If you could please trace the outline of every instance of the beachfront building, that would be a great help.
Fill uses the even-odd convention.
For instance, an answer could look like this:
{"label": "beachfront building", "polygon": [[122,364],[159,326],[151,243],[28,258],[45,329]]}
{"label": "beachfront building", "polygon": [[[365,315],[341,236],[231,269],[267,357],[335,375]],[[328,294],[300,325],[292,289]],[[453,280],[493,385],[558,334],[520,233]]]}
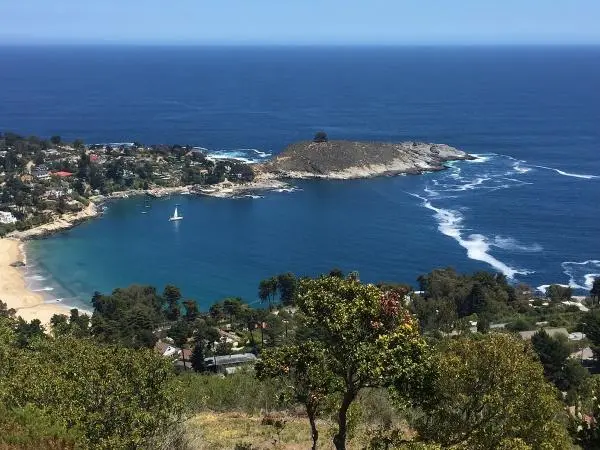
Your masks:
{"label": "beachfront building", "polygon": [[10,212],[2,211],[0,211],[0,223],[5,224],[13,224],[17,222],[17,220],[15,216]]}

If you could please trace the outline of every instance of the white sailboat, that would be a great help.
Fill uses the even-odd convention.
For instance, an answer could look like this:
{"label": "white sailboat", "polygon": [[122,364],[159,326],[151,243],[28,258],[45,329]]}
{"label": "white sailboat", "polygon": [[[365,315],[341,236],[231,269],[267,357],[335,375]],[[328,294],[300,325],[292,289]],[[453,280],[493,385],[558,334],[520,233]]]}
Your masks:
{"label": "white sailboat", "polygon": [[178,221],[183,219],[183,216],[179,216],[178,213],[178,209],[176,205],[173,216],[169,218],[169,221]]}

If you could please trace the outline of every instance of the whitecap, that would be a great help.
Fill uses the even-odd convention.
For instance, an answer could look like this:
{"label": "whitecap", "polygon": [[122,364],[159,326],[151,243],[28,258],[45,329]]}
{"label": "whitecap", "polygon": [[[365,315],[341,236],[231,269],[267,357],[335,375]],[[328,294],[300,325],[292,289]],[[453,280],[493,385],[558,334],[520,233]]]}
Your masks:
{"label": "whitecap", "polygon": [[236,160],[250,164],[256,163],[262,161],[272,155],[271,154],[257,149],[237,148],[239,149],[223,150],[205,150],[207,159],[212,160],[231,159]]}
{"label": "whitecap", "polygon": [[259,157],[263,158],[267,158],[273,155],[272,154],[272,153],[265,152],[255,149],[249,149],[252,151],[256,153]]}
{"label": "whitecap", "polygon": [[583,179],[596,179],[600,178],[600,176],[596,175],[592,175],[582,174],[572,173],[550,167],[538,165],[534,165],[534,167],[536,167],[544,169],[553,171],[561,175],[571,177]]}
{"label": "whitecap", "polygon": [[472,163],[484,163],[489,161],[495,156],[497,155],[493,154],[477,154],[473,153],[470,155],[474,157],[477,159],[467,160],[466,159],[467,162]]}
{"label": "whitecap", "polygon": [[35,275],[27,277],[27,279],[37,281],[43,281],[47,280],[47,278],[41,275]]}
{"label": "whitecap", "polygon": [[524,252],[539,252],[543,250],[542,246],[536,243],[529,245],[522,244],[513,238],[509,237],[495,236],[493,243],[491,243],[492,246],[500,248],[506,250]]}
{"label": "whitecap", "polygon": [[55,289],[52,287],[44,287],[40,289],[33,290],[33,292],[41,292],[48,291],[52,291]]}
{"label": "whitecap", "polygon": [[505,275],[508,279],[514,279],[515,275],[519,274],[523,275],[530,274],[529,270],[511,268],[508,265],[489,254],[490,244],[485,236],[478,234],[471,234],[466,238],[462,236],[463,225],[463,217],[458,211],[454,210],[438,208],[432,205],[430,201],[416,194],[411,194],[423,201],[422,206],[435,212],[434,216],[438,223],[438,228],[441,233],[456,240],[461,246],[467,250],[467,256],[471,259],[484,262]]}
{"label": "whitecap", "polygon": [[563,270],[563,273],[569,277],[569,281],[568,286],[574,289],[585,290],[591,290],[595,278],[600,277],[600,260],[587,260],[582,262],[566,261],[560,264]]}
{"label": "whitecap", "polygon": [[244,195],[232,197],[235,199],[248,198],[255,199],[259,199],[264,198],[264,196],[251,194],[246,194]]}
{"label": "whitecap", "polygon": [[524,174],[529,172],[533,170],[532,168],[523,166],[521,165],[525,162],[523,161],[517,161],[513,166],[513,170],[520,174]]}
{"label": "whitecap", "polygon": [[540,292],[545,295],[547,293],[547,289],[552,285],[557,285],[565,288],[569,287],[569,285],[554,283],[550,284],[546,284],[536,287],[536,290]]}

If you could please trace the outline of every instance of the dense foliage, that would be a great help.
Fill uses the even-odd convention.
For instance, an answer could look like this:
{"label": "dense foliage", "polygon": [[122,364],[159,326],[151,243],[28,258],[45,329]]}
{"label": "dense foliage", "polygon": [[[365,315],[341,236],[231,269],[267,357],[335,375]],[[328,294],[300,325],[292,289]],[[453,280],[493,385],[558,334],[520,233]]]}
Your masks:
{"label": "dense foliage", "polygon": [[[479,273],[464,276],[450,269],[441,269],[419,278],[421,292],[413,292],[410,286],[396,283],[362,284],[358,273],[333,269],[327,276],[311,279],[284,273],[259,282],[258,293],[266,306],[258,309],[233,296],[215,303],[204,313],[193,299],[186,299],[176,286],[168,285],[160,292],[150,286],[132,286],[93,296],[91,317],[74,309],[67,315],[55,315],[46,330],[39,321],[26,322],[0,302],[0,447],[17,448],[182,448],[177,424],[184,413],[233,411],[265,415],[261,423],[274,428],[278,444],[287,419],[270,417],[272,412],[297,416],[301,412],[309,421],[304,432],[314,448],[327,435],[338,449],[346,448],[360,428],[360,442],[368,449],[570,449],[572,436],[582,448],[597,448],[600,382],[572,355],[590,343],[593,349],[600,350],[600,316],[593,299],[587,303],[591,311],[585,314],[569,304],[563,305],[567,290],[553,289],[540,299],[524,286],[511,286],[502,276]],[[511,334],[512,330],[537,329],[554,322],[586,333],[588,340],[574,341],[541,330],[531,337],[531,343]],[[259,360],[223,377],[217,375],[216,357],[251,351]],[[496,322],[510,316],[505,329]]]}
{"label": "dense foliage", "polygon": [[463,338],[444,341],[434,354],[432,363],[436,369],[431,388],[426,396],[420,400],[425,415],[417,421],[416,428],[421,439],[440,443],[444,447],[471,449],[503,448],[516,439],[525,444],[522,448],[541,449],[570,449],[570,442],[565,425],[560,421],[561,407],[557,393],[544,379],[543,371],[535,356],[521,339],[501,334],[489,334],[480,338]]}
{"label": "dense foliage", "polygon": [[148,350],[134,350],[116,346],[100,344],[92,340],[66,336],[55,338],[41,336],[24,348],[18,346],[18,337],[12,320],[0,319],[0,405],[8,412],[8,419],[0,422],[8,432],[0,434],[0,440],[14,441],[24,434],[32,438],[31,447],[36,442],[49,447],[51,442],[63,442],[58,448],[90,448],[107,449],[148,447],[153,439],[157,439],[162,428],[171,426],[177,422],[179,411],[171,365]]}
{"label": "dense foliage", "polygon": [[338,429],[332,441],[337,449],[346,449],[349,408],[363,389],[402,383],[422,375],[426,360],[426,345],[420,336],[417,324],[401,304],[401,299],[392,291],[384,292],[375,286],[362,284],[352,278],[323,277],[301,280],[296,301],[299,310],[303,315],[305,327],[311,330],[304,345],[265,352],[264,361],[259,364],[259,376],[271,375],[290,378],[296,397],[303,402],[308,412],[316,445],[316,429],[313,422],[324,392],[337,393],[337,415]]}

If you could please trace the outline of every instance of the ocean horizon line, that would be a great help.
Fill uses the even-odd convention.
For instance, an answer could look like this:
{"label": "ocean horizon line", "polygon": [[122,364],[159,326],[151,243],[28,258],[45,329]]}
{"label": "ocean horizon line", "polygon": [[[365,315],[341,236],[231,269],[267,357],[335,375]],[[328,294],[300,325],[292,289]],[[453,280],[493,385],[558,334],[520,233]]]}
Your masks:
{"label": "ocean horizon line", "polygon": [[322,42],[230,42],[151,42],[116,41],[87,41],[67,42],[57,41],[53,42],[43,41],[0,41],[0,48],[88,48],[92,47],[101,48],[172,48],[231,49],[277,49],[286,48],[309,49],[396,49],[512,49],[546,49],[550,48],[563,49],[600,49],[600,42],[450,42],[408,42],[404,43],[382,42],[378,43],[370,42]]}

